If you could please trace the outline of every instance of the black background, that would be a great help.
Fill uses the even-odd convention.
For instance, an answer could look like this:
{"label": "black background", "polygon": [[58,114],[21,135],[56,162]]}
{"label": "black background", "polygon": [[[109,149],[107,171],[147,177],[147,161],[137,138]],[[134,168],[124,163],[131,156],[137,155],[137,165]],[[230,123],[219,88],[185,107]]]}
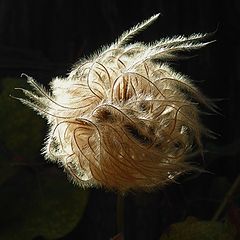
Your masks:
{"label": "black background", "polygon": [[[161,234],[172,223],[183,220],[186,216],[193,215],[202,219],[210,219],[221,200],[215,203],[207,200],[209,196],[208,187],[216,177],[224,177],[231,184],[239,173],[240,121],[239,106],[240,78],[240,2],[236,0],[226,1],[216,0],[188,1],[184,0],[134,1],[123,1],[109,0],[95,1],[91,0],[81,1],[52,0],[26,1],[0,0],[0,77],[19,77],[22,72],[32,76],[46,86],[52,78],[58,75],[65,76],[70,69],[71,65],[81,58],[89,55],[104,45],[112,42],[124,31],[141,21],[159,12],[162,14],[156,22],[135,39],[141,41],[153,41],[164,37],[182,34],[201,33],[217,31],[214,36],[217,41],[199,52],[196,57],[180,62],[174,63],[173,67],[191,77],[204,94],[213,99],[221,99],[217,104],[221,113],[203,117],[204,124],[218,134],[218,138],[214,140],[205,139],[204,144],[209,152],[205,157],[206,168],[215,174],[203,174],[195,178],[168,187],[153,193],[138,193],[126,195],[125,200],[124,230],[126,239],[157,239]],[[72,233],[61,239],[108,239],[117,233],[115,208],[116,202],[116,194],[101,190],[92,190],[88,204],[82,220]],[[5,136],[0,136],[3,143]]]}

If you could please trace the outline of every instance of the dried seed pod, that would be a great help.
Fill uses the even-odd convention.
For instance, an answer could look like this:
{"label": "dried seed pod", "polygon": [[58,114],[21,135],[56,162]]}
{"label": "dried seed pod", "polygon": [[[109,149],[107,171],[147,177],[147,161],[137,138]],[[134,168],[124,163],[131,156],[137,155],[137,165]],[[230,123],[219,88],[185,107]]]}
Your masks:
{"label": "dried seed pod", "polygon": [[210,43],[205,41],[207,34],[194,34],[188,37],[180,36],[160,40],[148,45],[141,43],[128,44],[130,39],[154,21],[159,15],[154,15],[149,19],[127,31],[111,45],[106,47],[90,58],[77,63],[69,74],[67,78],[55,78],[51,83],[51,89],[50,93],[28,76],[28,83],[34,88],[33,92],[21,89],[30,100],[18,98],[22,102],[31,107],[48,120],[50,128],[44,150],[45,157],[60,164],[76,183],[83,187],[96,186],[101,186],[123,192],[130,190],[150,190],[156,187],[160,187],[174,180],[176,176],[192,169],[186,158],[194,150],[195,146],[200,146],[200,139],[203,129],[199,119],[198,103],[208,104],[207,100],[191,82],[188,78],[175,72],[166,62],[177,58],[177,53],[200,48]]}

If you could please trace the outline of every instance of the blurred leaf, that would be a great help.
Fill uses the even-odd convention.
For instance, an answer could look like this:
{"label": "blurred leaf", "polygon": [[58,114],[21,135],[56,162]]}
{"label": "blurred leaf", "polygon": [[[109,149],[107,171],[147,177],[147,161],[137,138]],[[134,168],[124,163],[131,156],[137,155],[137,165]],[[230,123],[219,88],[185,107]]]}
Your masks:
{"label": "blurred leaf", "polygon": [[17,171],[19,169],[12,167],[6,165],[10,163],[7,163],[5,161],[5,165],[4,163],[3,165],[4,161],[0,156],[0,186],[7,180],[13,176]]}
{"label": "blurred leaf", "polygon": [[2,127],[0,128],[1,144],[4,144],[4,148],[12,154],[16,154],[23,157],[27,157],[31,159],[35,157],[39,153],[41,146],[42,141],[44,137],[44,120],[30,109],[22,104],[18,101],[10,97],[9,95],[19,96],[21,93],[13,88],[20,87],[28,87],[25,80],[21,79],[22,80],[11,78],[5,78],[1,80],[0,105],[1,110],[0,113],[0,119]]}
{"label": "blurred leaf", "polygon": [[228,221],[237,229],[237,232],[240,239],[240,208],[236,206],[233,204],[229,207],[228,211],[227,216]]}
{"label": "blurred leaf", "polygon": [[6,78],[1,80],[0,105],[1,109],[0,114],[0,118],[3,128],[0,128],[0,147],[1,151],[0,162],[0,210],[1,214],[0,225],[0,239],[9,240],[20,240],[18,239],[30,240],[36,237],[41,236],[50,239],[54,239],[62,237],[71,231],[80,220],[85,208],[88,197],[88,192],[80,189],[68,182],[65,175],[58,169],[47,164],[42,160],[39,164],[40,149],[44,134],[44,120],[36,114],[30,109],[10,97],[9,93],[19,97],[20,92],[14,92],[14,87],[26,87],[26,81],[21,81],[18,79]]}
{"label": "blurred leaf", "polygon": [[184,222],[177,223],[170,226],[170,230],[166,233],[161,236],[160,240],[234,240],[236,235],[236,230],[233,226],[228,223],[225,223],[213,221],[200,221],[192,217],[188,217]]}
{"label": "blurred leaf", "polygon": [[77,224],[81,218],[87,202],[88,196],[88,191],[83,190],[74,186],[66,180],[66,176],[58,168],[47,168],[49,169],[44,169],[40,172],[29,169],[24,169],[3,184],[0,189],[1,193],[0,204],[1,219],[0,220],[0,239],[9,240],[20,240],[18,239],[30,240],[35,237],[42,236],[48,239],[54,239],[62,237],[71,231]]}
{"label": "blurred leaf", "polygon": [[37,116],[33,111],[9,96],[10,94],[17,95],[21,94],[13,89],[16,87],[27,87],[26,80],[22,79],[9,78],[1,79],[0,104],[1,111],[0,112],[0,119],[2,127],[0,129],[0,147],[1,151],[0,160],[0,185],[2,184],[11,177],[16,174],[21,166],[28,165],[34,165],[40,153],[41,146],[44,136],[44,120]]}

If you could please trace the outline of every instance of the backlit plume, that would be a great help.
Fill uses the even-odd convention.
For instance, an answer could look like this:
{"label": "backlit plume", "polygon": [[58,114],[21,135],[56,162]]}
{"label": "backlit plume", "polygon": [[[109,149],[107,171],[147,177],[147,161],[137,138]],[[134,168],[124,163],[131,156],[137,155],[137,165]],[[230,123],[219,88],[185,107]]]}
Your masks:
{"label": "backlit plume", "polygon": [[190,154],[201,149],[200,138],[204,130],[199,120],[198,104],[208,105],[208,101],[191,82],[187,77],[175,72],[166,62],[170,60],[176,60],[181,53],[206,46],[211,42],[206,42],[208,34],[194,34],[187,37],[179,36],[164,39],[148,44],[137,42],[130,44],[130,40],[137,34],[157,19],[158,15],[154,15],[149,19],[137,25],[124,33],[112,44],[103,48],[90,58],[79,61],[73,68],[66,78],[57,77],[51,81],[49,93],[29,76],[25,75],[33,91],[21,89],[28,99],[16,98],[35,110],[48,120],[49,130],[43,153],[46,159],[53,161],[61,165],[74,182],[83,187],[102,187],[123,192],[135,190],[143,190],[147,191],[174,181],[177,176],[194,168],[187,160]]}

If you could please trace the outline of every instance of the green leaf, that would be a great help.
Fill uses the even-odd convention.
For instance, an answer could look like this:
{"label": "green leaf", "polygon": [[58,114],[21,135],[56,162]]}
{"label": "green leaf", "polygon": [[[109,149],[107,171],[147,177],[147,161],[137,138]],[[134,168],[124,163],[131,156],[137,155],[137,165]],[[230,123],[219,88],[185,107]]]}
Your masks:
{"label": "green leaf", "polygon": [[171,225],[169,231],[165,233],[161,236],[160,240],[234,240],[236,235],[236,230],[233,226],[228,223],[224,223],[215,221],[198,221],[197,219],[190,217],[189,217],[183,222],[181,222],[174,224]]}
{"label": "green leaf", "polygon": [[44,138],[45,132],[45,125],[44,120],[30,109],[22,104],[18,101],[10,97],[9,95],[19,96],[21,92],[13,89],[16,87],[27,87],[26,81],[18,79],[10,78],[1,79],[0,106],[0,119],[2,127],[0,128],[1,144],[4,144],[4,148],[11,154],[27,157],[32,159],[38,154],[42,146],[42,142]]}
{"label": "green leaf", "polygon": [[5,127],[0,128],[0,147],[1,151],[0,162],[0,239],[7,240],[32,239],[39,236],[43,236],[47,239],[54,239],[62,237],[71,231],[80,220],[84,211],[88,197],[88,192],[76,187],[68,181],[62,171],[55,166],[53,167],[45,162],[40,156],[40,150],[45,133],[44,120],[21,103],[9,97],[10,93],[18,97],[20,93],[14,92],[14,87],[26,87],[26,82],[22,79],[18,79],[6,78],[1,80],[0,105],[1,109],[0,114],[1,125]]}
{"label": "green leaf", "polygon": [[49,167],[46,169],[24,169],[3,184],[0,189],[1,193],[0,204],[1,219],[0,220],[0,239],[9,240],[20,240],[18,239],[30,240],[38,236],[42,236],[48,239],[54,239],[62,237],[74,229],[74,228],[82,217],[88,198],[88,191],[83,190],[75,186],[68,181],[62,171],[54,167]]}
{"label": "green leaf", "polygon": [[17,173],[22,166],[27,165],[34,165],[39,157],[45,133],[44,132],[44,120],[37,116],[33,111],[9,96],[11,94],[20,94],[13,90],[16,87],[23,87],[28,85],[24,79],[6,78],[1,79],[0,104],[0,120],[1,124],[0,133],[0,186],[6,181]]}

